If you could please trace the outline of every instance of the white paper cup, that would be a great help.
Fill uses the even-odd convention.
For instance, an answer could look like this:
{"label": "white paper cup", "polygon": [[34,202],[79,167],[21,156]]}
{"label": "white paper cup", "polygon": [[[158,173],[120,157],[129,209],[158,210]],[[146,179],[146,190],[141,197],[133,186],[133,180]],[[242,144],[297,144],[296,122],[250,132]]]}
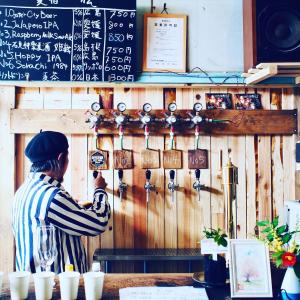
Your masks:
{"label": "white paper cup", "polygon": [[0,272],[0,294],[1,296],[2,287],[3,277],[4,273],[2,272]]}
{"label": "white paper cup", "polygon": [[28,298],[28,294],[30,275],[32,273],[25,271],[18,271],[20,272],[15,272],[9,273],[10,291],[12,300],[19,300],[26,299]]}
{"label": "white paper cup", "polygon": [[53,288],[54,278],[55,274],[52,272],[41,272],[33,274],[35,290],[36,300],[48,300],[52,298]]}
{"label": "white paper cup", "polygon": [[62,300],[73,300],[77,298],[79,281],[80,273],[78,272],[63,272],[59,274],[60,287],[61,297]]}
{"label": "white paper cup", "polygon": [[104,273],[102,272],[88,272],[84,274],[83,274],[85,289],[85,294],[86,300],[97,300],[102,298],[103,287],[104,279]]}

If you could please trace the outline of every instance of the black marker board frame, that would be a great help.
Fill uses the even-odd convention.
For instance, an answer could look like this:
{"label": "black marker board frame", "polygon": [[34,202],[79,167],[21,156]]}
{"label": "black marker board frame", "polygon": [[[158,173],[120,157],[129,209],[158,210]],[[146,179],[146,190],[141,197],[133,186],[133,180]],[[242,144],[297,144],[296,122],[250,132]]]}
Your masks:
{"label": "black marker board frame", "polygon": [[0,81],[44,81],[53,82],[57,81],[92,82],[110,82],[121,81],[130,82],[136,80],[137,67],[136,48],[136,0],[119,1],[115,0],[31,0],[25,2],[21,0],[2,0],[0,4]]}

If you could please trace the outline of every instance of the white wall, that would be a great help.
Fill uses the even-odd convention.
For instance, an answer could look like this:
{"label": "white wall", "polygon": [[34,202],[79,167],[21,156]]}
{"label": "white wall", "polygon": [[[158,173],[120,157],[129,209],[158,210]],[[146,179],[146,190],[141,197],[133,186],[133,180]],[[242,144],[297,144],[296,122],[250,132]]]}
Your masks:
{"label": "white wall", "polygon": [[[155,12],[160,13],[163,7],[163,3],[167,3],[168,13],[182,13],[188,15],[188,62],[187,60],[188,72],[197,66],[206,71],[243,71],[243,37],[242,0],[154,0],[154,5],[157,8]],[[150,12],[151,0],[137,0],[138,16],[138,46],[140,62],[141,62],[142,52],[143,13]]]}

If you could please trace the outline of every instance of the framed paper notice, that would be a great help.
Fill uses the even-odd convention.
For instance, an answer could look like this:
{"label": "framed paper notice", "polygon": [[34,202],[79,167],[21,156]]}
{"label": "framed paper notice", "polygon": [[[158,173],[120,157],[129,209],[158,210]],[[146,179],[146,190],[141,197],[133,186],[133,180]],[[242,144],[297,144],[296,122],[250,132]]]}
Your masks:
{"label": "framed paper notice", "polygon": [[149,71],[153,72],[157,71],[164,72],[186,72],[186,39],[187,17],[186,15],[169,14],[144,14],[144,34],[143,57],[143,71]]}

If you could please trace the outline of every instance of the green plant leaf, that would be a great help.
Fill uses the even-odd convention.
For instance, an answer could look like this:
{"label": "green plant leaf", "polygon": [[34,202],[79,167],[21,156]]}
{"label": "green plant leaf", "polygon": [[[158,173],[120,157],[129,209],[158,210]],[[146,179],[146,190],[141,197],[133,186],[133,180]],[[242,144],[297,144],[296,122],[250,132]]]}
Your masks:
{"label": "green plant leaf", "polygon": [[269,233],[272,229],[270,227],[266,227],[262,232],[263,233]]}
{"label": "green plant leaf", "polygon": [[287,225],[283,225],[281,226],[276,229],[276,233],[279,235],[280,235],[287,231]]}
{"label": "green plant leaf", "polygon": [[280,267],[282,264],[282,260],[283,259],[279,258],[278,259],[277,258],[275,262],[276,266],[276,267]]}
{"label": "green plant leaf", "polygon": [[272,235],[271,233],[267,235],[267,237],[268,241],[272,242],[274,240],[273,233]]}
{"label": "green plant leaf", "polygon": [[257,223],[257,226],[266,226],[270,224],[271,223],[267,220],[263,221],[257,221],[256,225]]}
{"label": "green plant leaf", "polygon": [[279,221],[279,217],[278,216],[274,218],[272,222],[273,227],[276,228],[278,225]]}
{"label": "green plant leaf", "polygon": [[272,257],[278,259],[276,258],[281,258],[282,256],[285,252],[283,249],[282,251],[274,252],[272,255]]}
{"label": "green plant leaf", "polygon": [[290,233],[287,233],[283,235],[282,238],[282,242],[285,244],[289,242],[291,240],[292,236]]}

